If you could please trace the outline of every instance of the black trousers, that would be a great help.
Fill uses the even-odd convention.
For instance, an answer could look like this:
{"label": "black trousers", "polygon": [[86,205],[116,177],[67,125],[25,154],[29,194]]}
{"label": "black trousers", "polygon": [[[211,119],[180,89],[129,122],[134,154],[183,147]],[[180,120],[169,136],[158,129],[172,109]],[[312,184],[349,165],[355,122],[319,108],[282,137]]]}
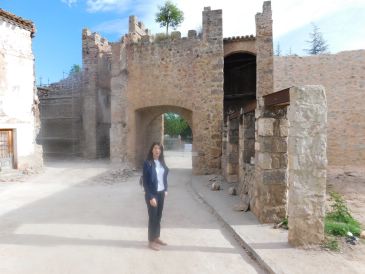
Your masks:
{"label": "black trousers", "polygon": [[160,226],[162,215],[162,214],[164,203],[165,192],[164,191],[160,191],[157,195],[157,207],[152,207],[148,198],[145,195],[145,199],[147,206],[149,218],[148,227],[148,240],[150,241],[154,241],[155,239],[160,237]]}

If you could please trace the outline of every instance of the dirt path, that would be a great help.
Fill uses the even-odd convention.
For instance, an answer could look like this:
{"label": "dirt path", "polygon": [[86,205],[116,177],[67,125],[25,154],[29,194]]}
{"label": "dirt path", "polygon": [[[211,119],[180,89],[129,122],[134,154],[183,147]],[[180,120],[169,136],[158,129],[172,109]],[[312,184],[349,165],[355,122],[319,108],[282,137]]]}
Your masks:
{"label": "dirt path", "polygon": [[0,203],[0,273],[5,274],[22,273],[20,274],[83,273],[92,274],[137,273],[264,273],[226,232],[204,206],[197,202],[189,192],[186,184],[191,178],[191,169],[184,168],[184,155],[177,156],[175,162],[168,158],[172,170],[170,177],[170,187],[163,218],[162,238],[170,244],[158,252],[147,249],[147,214],[142,191],[139,187],[137,175],[120,179],[116,173],[112,176],[115,180],[110,180],[110,172],[106,173],[109,166],[107,162],[95,161],[56,162],[48,164],[44,172],[24,182],[16,183],[0,183],[1,198]]}

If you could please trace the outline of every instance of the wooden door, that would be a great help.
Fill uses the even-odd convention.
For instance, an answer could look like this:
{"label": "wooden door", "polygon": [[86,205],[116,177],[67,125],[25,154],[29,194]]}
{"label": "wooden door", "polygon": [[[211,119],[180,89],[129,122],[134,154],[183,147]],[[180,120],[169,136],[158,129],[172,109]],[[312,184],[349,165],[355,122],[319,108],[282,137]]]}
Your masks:
{"label": "wooden door", "polygon": [[3,168],[13,168],[14,157],[13,142],[13,130],[5,129],[7,130],[1,129],[0,130],[0,167]]}

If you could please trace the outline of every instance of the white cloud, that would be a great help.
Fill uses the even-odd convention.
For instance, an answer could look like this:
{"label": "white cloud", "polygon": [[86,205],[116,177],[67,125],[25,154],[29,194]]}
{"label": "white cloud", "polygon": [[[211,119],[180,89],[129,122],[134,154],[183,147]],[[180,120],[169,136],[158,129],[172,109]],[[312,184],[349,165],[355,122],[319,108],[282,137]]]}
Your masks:
{"label": "white cloud", "polygon": [[135,4],[134,2],[138,2],[139,1],[125,0],[87,0],[86,4],[87,6],[87,11],[93,13],[98,12],[102,12],[113,11],[122,12],[128,10],[131,6]]}
{"label": "white cloud", "polygon": [[61,0],[62,2],[66,4],[70,7],[77,3],[77,0]]}
{"label": "white cloud", "polygon": [[128,32],[128,18],[124,18],[120,19],[117,19],[104,22],[100,24],[93,28],[93,31],[106,33],[107,34],[117,34],[121,36]]}

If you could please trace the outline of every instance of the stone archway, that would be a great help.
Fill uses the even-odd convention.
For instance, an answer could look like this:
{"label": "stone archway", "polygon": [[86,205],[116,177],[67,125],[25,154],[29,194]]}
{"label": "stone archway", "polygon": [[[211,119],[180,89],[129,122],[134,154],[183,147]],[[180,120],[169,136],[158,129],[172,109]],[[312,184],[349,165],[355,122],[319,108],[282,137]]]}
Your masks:
{"label": "stone archway", "polygon": [[[161,142],[162,144],[163,138],[163,114],[168,112],[172,112],[178,114],[186,120],[192,130],[194,135],[194,130],[192,116],[192,111],[181,107],[173,106],[163,106],[156,106],[141,108],[135,111],[136,128],[135,149],[135,165],[140,168],[142,164],[151,143],[154,142]],[[193,144],[193,152],[195,148]]]}
{"label": "stone archway", "polygon": [[118,163],[127,162],[134,165],[140,161],[142,152],[135,153],[142,134],[138,129],[146,127],[149,119],[153,119],[165,112],[171,110],[176,113],[186,110],[191,114],[183,113],[182,116],[190,122],[194,137],[192,164],[194,174],[210,174],[219,172],[221,167],[221,135],[223,115],[223,55],[222,13],[219,9],[214,11],[209,8],[205,8],[203,13],[202,36],[190,31],[187,39],[175,33],[173,38],[160,41],[152,38],[142,24],[136,24],[136,20],[130,20],[129,32],[120,42],[112,45],[111,64],[111,109],[110,152],[112,163]]}

